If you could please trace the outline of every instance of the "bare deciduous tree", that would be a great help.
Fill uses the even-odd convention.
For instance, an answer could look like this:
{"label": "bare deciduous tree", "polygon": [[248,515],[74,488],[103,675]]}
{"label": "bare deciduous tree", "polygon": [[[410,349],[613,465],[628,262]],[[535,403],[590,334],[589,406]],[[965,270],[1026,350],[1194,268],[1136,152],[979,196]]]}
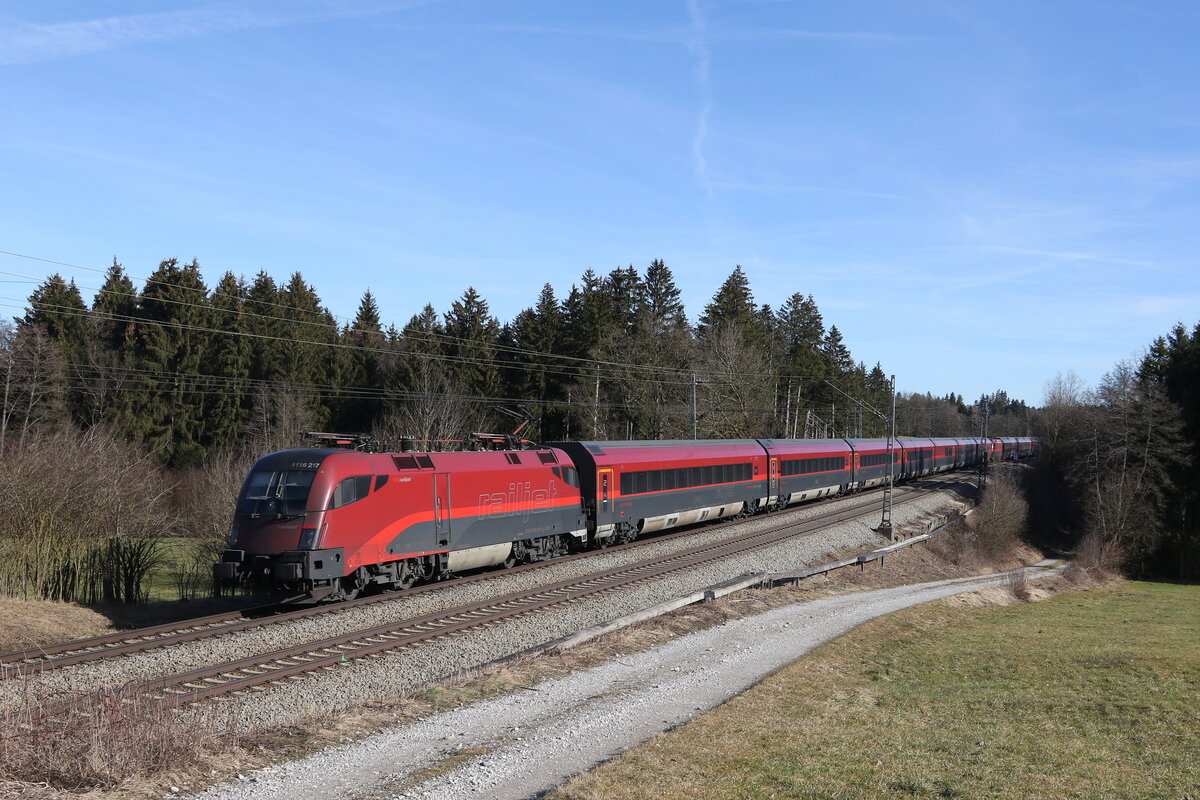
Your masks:
{"label": "bare deciduous tree", "polygon": [[1078,379],[1070,375],[1054,379],[1047,387],[1047,408],[1042,418],[1045,456],[1058,467],[1082,511],[1085,530],[1081,532],[1095,563],[1109,565],[1121,558],[1142,559],[1163,535],[1162,512],[1165,496],[1171,484],[1171,470],[1184,455],[1178,408],[1166,398],[1160,385],[1139,379],[1134,363],[1122,360],[1106,375],[1096,389],[1085,393]]}
{"label": "bare deciduous tree", "polygon": [[772,373],[760,347],[755,347],[742,330],[726,326],[705,341],[702,355],[704,383],[702,394],[704,418],[701,423],[701,437],[734,438],[771,435],[773,425],[773,410],[776,394],[772,381],[748,379],[748,375],[766,376]]}
{"label": "bare deciduous tree", "polygon": [[169,486],[153,455],[121,444],[103,427],[81,432],[33,433],[23,443],[12,444],[0,463],[0,494],[6,498],[6,513],[0,521],[0,582],[9,594],[64,600],[143,602],[146,598],[146,577],[159,561],[161,538],[175,529],[175,520],[168,503]]}
{"label": "bare deciduous tree", "polygon": [[264,383],[258,383],[254,391],[254,403],[247,428],[246,443],[249,451],[261,454],[300,446],[300,433],[311,430],[315,417],[313,409],[314,400],[299,390],[287,387],[273,388]]}
{"label": "bare deciduous tree", "polygon": [[455,449],[458,441],[470,432],[470,426],[480,418],[476,409],[462,397],[439,363],[423,359],[412,369],[412,383],[405,388],[403,397],[389,403],[382,420],[376,427],[375,434],[382,438],[412,438],[429,450]]}
{"label": "bare deciduous tree", "polygon": [[34,431],[40,429],[61,429],[66,423],[62,386],[63,365],[60,351],[39,327],[32,326],[17,330],[6,324],[0,326],[0,455],[12,443],[22,448]]}

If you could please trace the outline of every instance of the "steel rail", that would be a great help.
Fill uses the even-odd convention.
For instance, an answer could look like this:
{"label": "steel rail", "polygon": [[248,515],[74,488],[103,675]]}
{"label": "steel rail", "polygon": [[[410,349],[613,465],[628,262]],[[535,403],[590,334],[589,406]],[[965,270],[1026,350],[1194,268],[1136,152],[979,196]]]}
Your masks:
{"label": "steel rail", "polygon": [[[736,518],[704,527],[694,527],[599,550],[592,550],[499,571],[484,572],[426,584],[401,591],[370,595],[352,600],[282,611],[278,605],[265,605],[153,626],[0,654],[0,679],[16,678],[75,665],[112,658],[272,625],[311,618],[381,602],[385,602],[543,568],[608,552],[620,552],[741,524],[745,519]],[[930,480],[904,486],[906,494],[929,489]],[[846,497],[830,497],[806,506],[812,509]],[[850,508],[858,508],[876,501],[865,499]],[[946,483],[935,479],[934,486]],[[880,490],[870,490],[871,496]]]}
{"label": "steel rail", "polygon": [[[861,517],[863,503],[816,518],[778,525],[737,540],[725,540],[667,556],[649,558],[521,592],[486,599],[400,621],[395,621],[273,652],[138,683],[126,684],[121,694],[179,706],[337,668],[368,657],[402,649],[584,598],[625,588],[674,573],[773,545],[797,536],[815,534],[829,525]],[[45,705],[37,715],[43,718],[83,713],[96,702],[94,694]],[[900,503],[911,503],[924,493],[913,487]]]}

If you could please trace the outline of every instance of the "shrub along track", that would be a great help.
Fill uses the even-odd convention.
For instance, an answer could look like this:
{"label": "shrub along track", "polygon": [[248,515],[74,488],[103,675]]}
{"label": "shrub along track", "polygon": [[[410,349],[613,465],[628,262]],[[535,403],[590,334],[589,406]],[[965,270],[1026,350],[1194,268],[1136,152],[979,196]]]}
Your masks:
{"label": "shrub along track", "polygon": [[[799,522],[783,523],[759,532],[522,591],[205,668],[127,685],[121,692],[124,702],[151,700],[175,706],[303,678],[304,674],[337,669],[359,659],[383,655],[605,592],[613,592],[684,570],[780,543],[792,537],[813,535],[826,527],[860,517],[864,510],[878,503],[876,496],[864,496],[860,501]],[[183,623],[136,630],[0,656],[7,677],[93,661],[319,615],[396,598],[394,593],[359,598],[353,601],[300,609],[247,620],[247,614],[270,610],[266,607],[205,617]],[[405,591],[405,595],[444,589],[594,556],[600,551],[591,551],[499,572],[482,573]],[[36,715],[43,718],[82,713],[97,700],[93,693],[42,706]],[[928,481],[895,489],[896,505],[909,502],[946,486],[944,481]],[[695,528],[607,549],[612,552],[690,536]],[[741,519],[706,527],[706,531],[739,525]]]}

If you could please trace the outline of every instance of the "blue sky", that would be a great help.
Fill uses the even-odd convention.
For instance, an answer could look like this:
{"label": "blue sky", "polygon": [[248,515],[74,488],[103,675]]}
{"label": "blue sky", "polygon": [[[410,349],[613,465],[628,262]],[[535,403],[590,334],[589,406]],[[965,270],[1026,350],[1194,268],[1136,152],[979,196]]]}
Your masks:
{"label": "blue sky", "polygon": [[[1046,379],[1071,369],[1090,382],[1179,321],[1200,321],[1198,58],[1200,4],[1179,2],[793,2],[773,0],[590,3],[325,0],[214,3],[10,2],[0,8],[0,249],[102,269],[116,256],[133,276],[144,277],[164,258],[198,259],[211,285],[227,268],[241,274],[302,272],[337,316],[352,316],[364,287],[376,293],[386,320],[402,324],[427,301],[441,311],[473,284],[503,321],[531,303],[547,280],[563,296],[582,272],[664,259],[674,271],[693,319],[736,264],[743,264],[759,301],[778,306],[791,292],[811,293],[859,360],[881,361],[903,390],[958,391],[970,398],[999,387],[1037,404]],[[41,279],[56,267],[0,254],[0,270]],[[6,273],[0,296],[24,300],[34,287]],[[91,295],[99,276],[63,267]]]}

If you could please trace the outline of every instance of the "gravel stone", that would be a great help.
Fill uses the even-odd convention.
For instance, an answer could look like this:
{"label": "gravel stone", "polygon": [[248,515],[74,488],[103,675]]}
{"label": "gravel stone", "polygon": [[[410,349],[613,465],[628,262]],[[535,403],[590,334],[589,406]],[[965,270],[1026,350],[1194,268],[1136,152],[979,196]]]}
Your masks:
{"label": "gravel stone", "polygon": [[[428,683],[746,573],[785,570],[814,564],[837,550],[863,545],[864,549],[884,542],[870,527],[878,523],[878,509],[810,535],[628,589],[569,602],[549,611],[441,639],[437,643],[362,661],[280,686],[250,692],[182,711],[229,731],[244,732],[255,727],[288,724],[315,713],[324,714],[378,698],[402,695]],[[0,684],[0,711],[17,707],[32,695],[48,701],[92,689],[110,688],[232,661],[505,594],[530,589],[579,576],[761,531],[783,522],[801,522],[862,499],[858,496],[749,519],[734,527],[698,527],[690,537],[650,543],[625,551],[599,551],[589,559],[547,564],[541,569],[515,574],[500,571],[486,581],[413,595],[397,593],[394,599],[325,615],[152,650],[116,659],[73,666]],[[949,508],[966,506],[959,495],[947,489],[925,495],[892,511],[896,528],[916,525]]]}
{"label": "gravel stone", "polygon": [[[460,798],[511,800],[534,797],[633,746],[717,706],[820,645],[875,617],[930,600],[1006,584],[1005,574],[940,581],[829,597],[781,608],[681,637],[654,648],[540,685],[535,689],[442,713],[264,771],[254,785],[226,783],[193,795],[191,800],[293,800],[297,795],[316,800],[364,797],[392,797],[401,800],[452,800]],[[465,750],[485,750],[454,768],[422,781],[411,777]],[[1026,570],[1032,578],[1055,573],[1044,564]]]}

